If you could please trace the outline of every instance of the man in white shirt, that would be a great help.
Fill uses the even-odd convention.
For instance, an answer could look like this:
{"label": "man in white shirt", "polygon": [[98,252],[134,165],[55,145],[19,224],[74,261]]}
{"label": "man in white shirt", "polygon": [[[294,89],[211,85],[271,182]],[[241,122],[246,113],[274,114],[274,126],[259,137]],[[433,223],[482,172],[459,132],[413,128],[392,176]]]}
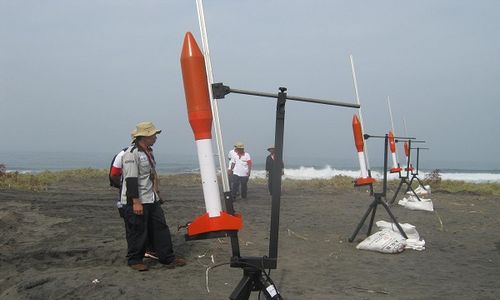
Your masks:
{"label": "man in white shirt", "polygon": [[247,186],[249,177],[251,173],[252,161],[249,153],[244,151],[244,145],[241,143],[237,143],[235,146],[236,155],[234,155],[231,161],[230,168],[230,172],[232,175],[232,187],[231,191],[234,198],[236,198],[241,184],[241,195],[242,199],[247,199]]}

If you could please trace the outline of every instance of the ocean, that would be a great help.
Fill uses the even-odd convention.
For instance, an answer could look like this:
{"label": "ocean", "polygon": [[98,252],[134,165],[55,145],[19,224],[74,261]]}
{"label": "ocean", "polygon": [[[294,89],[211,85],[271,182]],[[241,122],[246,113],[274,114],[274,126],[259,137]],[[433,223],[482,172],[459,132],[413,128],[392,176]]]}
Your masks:
{"label": "ocean", "polygon": [[[54,171],[83,168],[108,169],[114,153],[66,152],[32,152],[28,151],[18,152],[0,152],[0,164],[5,165],[7,172],[35,173],[47,170]],[[319,179],[328,179],[340,175],[356,178],[361,174],[355,160],[331,162],[326,159],[317,158],[314,160],[296,157],[285,157],[285,179],[300,179],[304,180]],[[164,155],[156,153],[158,171],[163,174],[199,173],[199,167],[196,155]],[[472,168],[453,169],[449,168],[439,168],[442,180],[454,180],[477,183],[493,182],[500,183],[500,170],[479,170]],[[251,178],[265,178],[265,157],[253,157],[254,165]],[[436,168],[419,169],[418,178],[423,179]],[[383,177],[382,168],[373,167],[372,176],[378,179]],[[389,174],[388,179],[398,179],[397,174]],[[216,164],[219,159],[215,158]]]}

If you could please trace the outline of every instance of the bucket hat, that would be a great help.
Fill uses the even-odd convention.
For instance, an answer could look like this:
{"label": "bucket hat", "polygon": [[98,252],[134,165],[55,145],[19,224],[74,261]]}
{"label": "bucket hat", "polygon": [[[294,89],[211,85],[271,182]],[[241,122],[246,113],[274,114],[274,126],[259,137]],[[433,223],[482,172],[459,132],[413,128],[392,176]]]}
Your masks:
{"label": "bucket hat", "polygon": [[142,122],[137,124],[135,129],[131,133],[132,137],[137,138],[135,137],[144,136],[148,137],[151,136],[161,133],[161,130],[157,129],[152,122]]}

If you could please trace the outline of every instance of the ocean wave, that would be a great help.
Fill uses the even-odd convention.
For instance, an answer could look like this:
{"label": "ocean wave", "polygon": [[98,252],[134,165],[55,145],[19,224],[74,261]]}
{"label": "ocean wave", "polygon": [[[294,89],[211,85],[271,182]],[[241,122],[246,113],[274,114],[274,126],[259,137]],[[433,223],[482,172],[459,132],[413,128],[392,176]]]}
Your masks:
{"label": "ocean wave", "polygon": [[[360,177],[360,170],[340,169],[332,168],[329,164],[321,168],[301,166],[297,168],[285,168],[284,172],[283,181],[288,179],[295,180],[333,179],[336,176],[346,176],[354,179]],[[477,171],[473,172],[447,171],[439,172],[442,180],[461,181],[475,183],[500,183],[500,172]],[[200,172],[199,168],[186,167],[171,169],[160,169],[160,173],[171,174],[182,174],[180,173],[196,174]],[[266,178],[266,171],[257,169],[252,171],[251,178]],[[9,170],[8,168],[7,173],[16,172],[23,174],[33,174],[40,173],[42,170]],[[372,176],[378,180],[383,180],[383,173],[378,171],[371,171]],[[419,171],[418,178],[423,180],[432,172],[428,171]],[[388,174],[388,180],[398,180],[398,174]]]}
{"label": "ocean wave", "polygon": [[[301,167],[294,169],[285,168],[283,179],[305,180],[322,179],[330,179],[336,176],[345,176],[354,178],[358,178],[360,175],[360,170],[349,170],[332,168],[331,166],[327,165],[323,168],[307,167],[301,166]],[[440,175],[442,180],[461,181],[476,183],[486,183],[490,182],[495,183],[500,183],[500,174],[496,173],[482,173],[478,172],[473,173],[459,172],[441,172]],[[265,178],[267,173],[263,170],[253,170],[250,178]],[[373,171],[371,173],[373,177],[379,180],[383,180],[383,172]],[[432,172],[419,171],[418,178],[423,179]],[[396,180],[399,178],[397,174],[388,174],[388,180]]]}

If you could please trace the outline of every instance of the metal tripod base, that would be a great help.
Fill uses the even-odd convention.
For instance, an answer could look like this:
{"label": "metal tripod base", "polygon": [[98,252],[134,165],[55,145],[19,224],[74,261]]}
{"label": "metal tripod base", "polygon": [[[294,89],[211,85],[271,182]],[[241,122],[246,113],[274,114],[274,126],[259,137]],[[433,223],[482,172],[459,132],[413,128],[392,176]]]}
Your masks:
{"label": "metal tripod base", "polygon": [[[424,184],[417,175],[418,174],[412,174],[412,177],[409,183],[409,187],[411,187],[412,184],[414,179],[416,179],[418,182],[420,186],[422,186],[423,189],[427,191],[427,189],[426,189]],[[408,192],[410,189],[411,188],[407,188],[406,192]]]}
{"label": "metal tripod base", "polygon": [[407,191],[411,190],[413,194],[418,200],[419,201],[421,201],[420,197],[417,194],[411,186],[411,182],[410,184],[407,180],[407,177],[406,177],[401,178],[401,179],[397,189],[394,195],[389,203],[389,205],[392,205],[400,191],[403,184],[406,184],[408,188],[407,187]]}
{"label": "metal tripod base", "polygon": [[371,213],[371,216],[367,234],[368,237],[371,233],[376,211],[378,205],[382,205],[385,209],[397,227],[402,236],[406,239],[408,238],[407,236],[391,211],[388,205],[382,200],[383,194],[381,193],[374,193],[374,199],[365,213],[363,217],[352,235],[348,240],[349,242],[353,242],[366,220],[369,214]]}
{"label": "metal tripod base", "polygon": [[273,300],[282,299],[278,292],[276,290],[274,286],[268,280],[265,276],[262,271],[256,268],[252,267],[243,268],[244,273],[242,278],[236,287],[231,294],[229,299],[234,300],[248,300],[250,296],[252,291],[261,291],[267,300]]}

